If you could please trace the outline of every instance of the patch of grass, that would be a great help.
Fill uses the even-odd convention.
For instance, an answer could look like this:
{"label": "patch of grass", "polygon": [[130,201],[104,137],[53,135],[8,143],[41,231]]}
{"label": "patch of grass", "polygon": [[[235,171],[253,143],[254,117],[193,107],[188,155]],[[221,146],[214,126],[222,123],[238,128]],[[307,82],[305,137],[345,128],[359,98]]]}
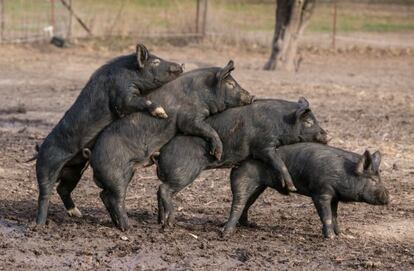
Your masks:
{"label": "patch of grass", "polygon": [[[382,4],[366,4],[351,3],[341,4],[339,3],[337,7],[337,32],[385,32],[414,30],[414,7],[402,5]],[[239,31],[273,31],[275,20],[274,16],[275,12],[275,4],[269,3],[255,4],[243,1],[222,1],[212,0],[210,6],[210,10],[215,15],[213,19],[220,21],[224,28],[230,26]],[[309,32],[332,32],[333,8],[331,3],[318,3],[307,30]],[[212,22],[217,25],[219,22]]]}
{"label": "patch of grass", "polygon": [[[394,32],[414,30],[414,16],[412,16],[412,12],[414,12],[414,7],[409,6],[379,5],[372,4],[370,5],[366,4],[362,5],[354,4],[338,5],[337,12],[337,32]],[[333,19],[333,12],[332,5],[328,4],[323,4],[317,7],[308,27],[306,31],[313,32],[328,32],[332,31]]]}
{"label": "patch of grass", "polygon": [[414,22],[412,23],[381,23],[373,24],[369,22],[365,23],[364,23],[362,28],[366,31],[381,32],[387,32],[406,31],[410,31],[414,30]]}
{"label": "patch of grass", "polygon": [[[81,1],[73,1],[73,9],[92,31],[95,36],[135,36],[165,33],[187,33],[195,31],[196,0],[121,0],[117,1],[109,0],[83,0]],[[371,3],[345,2],[338,1],[337,18],[337,32],[387,32],[414,31],[414,5],[404,4],[394,4],[390,1]],[[275,21],[275,1],[257,2],[250,0],[209,0],[208,13],[207,31],[212,33],[237,35],[242,36],[259,32],[273,33]],[[28,4],[26,0],[5,1],[6,23],[5,33],[21,35],[32,33],[44,34],[42,29],[50,23],[50,1],[35,1]],[[332,3],[328,2],[322,3],[318,2],[306,32],[332,32]],[[58,1],[56,1],[56,12],[57,24],[64,25],[68,20],[66,11]],[[85,31],[74,21],[72,25],[72,33],[74,37],[82,37],[86,35]],[[63,29],[61,33],[67,33]]]}

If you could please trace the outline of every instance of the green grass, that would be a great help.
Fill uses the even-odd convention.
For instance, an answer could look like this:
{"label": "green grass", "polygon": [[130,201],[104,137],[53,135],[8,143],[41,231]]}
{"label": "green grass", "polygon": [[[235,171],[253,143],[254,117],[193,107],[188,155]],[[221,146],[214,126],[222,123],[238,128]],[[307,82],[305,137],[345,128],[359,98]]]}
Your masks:
{"label": "green grass", "polygon": [[[369,4],[338,4],[337,13],[337,32],[387,32],[410,31],[414,30],[414,6],[400,6]],[[244,2],[238,3],[234,1],[229,2],[214,0],[211,1],[213,9],[218,10],[222,13],[224,13],[223,20],[225,24],[232,24],[238,29],[248,31],[272,31],[274,27],[274,12],[275,6],[272,4],[248,4]],[[318,4],[307,29],[308,32],[332,32],[332,12],[333,14],[332,4],[327,3]]]}
{"label": "green grass", "polygon": [[[110,32],[111,34],[128,35],[128,33],[189,32],[194,30],[196,0],[75,0],[72,7],[75,11],[92,30],[95,35],[104,35]],[[388,2],[381,4],[372,4],[344,3],[338,0],[337,19],[337,32],[391,32],[414,31],[414,5],[393,5]],[[257,4],[244,0],[209,0],[209,13],[208,30],[218,32],[239,32],[242,36],[244,32],[272,32],[274,28],[274,22],[275,6],[272,1],[267,3]],[[22,27],[31,28],[38,27],[40,32],[50,21],[50,9],[49,2],[45,0],[39,1],[14,0],[5,2],[6,22],[6,29],[21,31]],[[332,32],[332,3],[317,3],[316,9],[306,30],[308,32]],[[59,0],[56,0],[57,20],[61,19],[58,14],[67,14]],[[85,33],[75,21],[72,33]],[[118,20],[114,19],[123,4],[124,7]],[[21,25],[25,16],[29,22],[25,25]],[[34,26],[30,26],[30,20],[34,22]],[[38,18],[36,23],[34,18]]]}
{"label": "green grass", "polygon": [[[356,4],[352,5],[348,4],[349,5],[338,5],[337,14],[337,32],[391,32],[410,31],[414,30],[414,17],[407,11],[405,6],[398,6],[393,8],[389,5],[370,5],[360,5]],[[332,31],[332,24],[333,19],[332,15],[333,11],[331,5],[326,4],[317,8],[313,17],[312,17],[309,25],[307,31],[312,32],[328,32]],[[414,12],[414,8],[410,6],[411,12]]]}
{"label": "green grass", "polygon": [[410,31],[414,30],[414,23],[379,23],[373,24],[368,22],[364,24],[362,28],[366,31],[369,32],[373,31],[374,32],[389,32],[406,31]]}

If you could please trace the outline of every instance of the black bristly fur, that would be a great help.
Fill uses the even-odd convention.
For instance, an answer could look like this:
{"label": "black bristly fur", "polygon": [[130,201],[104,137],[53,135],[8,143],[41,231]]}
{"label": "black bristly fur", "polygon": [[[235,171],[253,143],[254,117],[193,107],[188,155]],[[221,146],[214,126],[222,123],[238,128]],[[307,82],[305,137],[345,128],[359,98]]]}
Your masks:
{"label": "black bristly fur", "polygon": [[[138,44],[137,53],[117,58],[99,68],[91,77],[73,104],[43,142],[37,155],[36,172],[39,189],[39,204],[36,222],[43,225],[46,221],[49,201],[54,185],[60,180],[57,190],[67,210],[73,210],[75,206],[70,195],[80,178],[87,162],[80,153],[83,148],[92,146],[95,138],[99,132],[116,119],[136,111],[148,111],[156,115],[158,106],[140,95],[145,94],[178,77],[183,72],[181,67],[178,63],[169,62],[149,53],[144,45]],[[138,66],[137,57],[138,53],[142,53],[140,60],[144,66]]]}
{"label": "black bristly fur", "polygon": [[145,162],[151,155],[158,150],[179,132],[204,137],[209,143],[209,150],[220,160],[222,153],[222,142],[217,133],[205,120],[209,115],[222,111],[227,108],[251,103],[253,98],[247,91],[240,87],[228,72],[234,64],[231,60],[225,68],[204,68],[185,73],[177,79],[150,93],[147,97],[164,108],[170,117],[165,120],[156,120],[141,113],[132,114],[112,124],[99,135],[90,158],[96,184],[103,189],[100,195],[115,225],[122,230],[126,230],[128,226],[128,220],[124,204],[126,190],[134,172],[134,165]]}
{"label": "black bristly fur", "polygon": [[[281,147],[277,151],[287,167],[297,188],[297,193],[311,197],[317,210],[323,225],[323,233],[326,238],[331,238],[340,233],[337,217],[338,202],[364,202],[377,205],[388,204],[390,195],[380,179],[378,170],[380,159],[378,151],[371,156],[369,152],[363,153],[369,157],[367,167],[363,172],[357,172],[357,166],[360,161],[365,161],[361,155],[325,145],[313,143],[300,143]],[[282,186],[279,176],[267,165],[257,160],[250,159],[241,163],[240,167],[232,170],[231,177],[231,184],[233,195],[232,211],[224,230],[224,234],[230,234],[234,229],[237,222],[248,224],[248,210],[260,194],[269,186],[286,195],[286,191]],[[378,171],[372,171],[371,166]]]}
{"label": "black bristly fur", "polygon": [[[159,211],[159,222],[167,226],[173,223],[174,212],[172,202],[172,196],[194,181],[201,172],[206,169],[235,166],[249,157],[254,157],[264,162],[279,172],[285,170],[281,174],[285,180],[290,177],[285,165],[275,151],[281,145],[304,141],[326,142],[326,133],[318,124],[316,119],[310,110],[306,111],[306,116],[296,114],[301,110],[304,114],[302,99],[298,102],[292,102],[280,100],[270,99],[266,100],[258,100],[247,106],[230,109],[207,119],[208,123],[216,130],[223,142],[224,152],[223,159],[219,161],[212,159],[208,151],[208,144],[201,137],[177,136],[160,150],[157,172],[162,183],[158,191]],[[304,127],[305,121],[312,121],[314,125],[310,127]]]}

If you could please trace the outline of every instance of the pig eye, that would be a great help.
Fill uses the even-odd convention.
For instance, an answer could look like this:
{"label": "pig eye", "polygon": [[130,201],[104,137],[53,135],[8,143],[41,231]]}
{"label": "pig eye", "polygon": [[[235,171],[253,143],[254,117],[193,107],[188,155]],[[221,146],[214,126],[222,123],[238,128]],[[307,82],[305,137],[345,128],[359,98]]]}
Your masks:
{"label": "pig eye", "polygon": [[312,119],[308,118],[304,120],[304,126],[308,128],[312,127],[314,125],[314,121]]}
{"label": "pig eye", "polygon": [[151,65],[154,66],[158,66],[159,65],[161,61],[158,59],[153,59],[155,60],[151,61]]}
{"label": "pig eye", "polygon": [[235,87],[235,83],[232,81],[227,81],[226,84],[229,88],[234,88]]}

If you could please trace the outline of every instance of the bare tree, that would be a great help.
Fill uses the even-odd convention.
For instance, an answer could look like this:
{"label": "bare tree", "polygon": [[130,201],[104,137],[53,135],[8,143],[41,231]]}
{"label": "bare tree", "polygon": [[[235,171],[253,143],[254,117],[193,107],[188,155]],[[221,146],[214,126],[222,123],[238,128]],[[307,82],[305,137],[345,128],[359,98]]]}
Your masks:
{"label": "bare tree", "polygon": [[277,68],[284,69],[290,71],[297,70],[300,64],[301,58],[297,56],[297,50],[299,37],[301,36],[313,12],[315,4],[315,0],[276,0],[275,25],[275,30],[272,45],[272,51],[269,59],[263,68],[266,70],[273,70]]}

